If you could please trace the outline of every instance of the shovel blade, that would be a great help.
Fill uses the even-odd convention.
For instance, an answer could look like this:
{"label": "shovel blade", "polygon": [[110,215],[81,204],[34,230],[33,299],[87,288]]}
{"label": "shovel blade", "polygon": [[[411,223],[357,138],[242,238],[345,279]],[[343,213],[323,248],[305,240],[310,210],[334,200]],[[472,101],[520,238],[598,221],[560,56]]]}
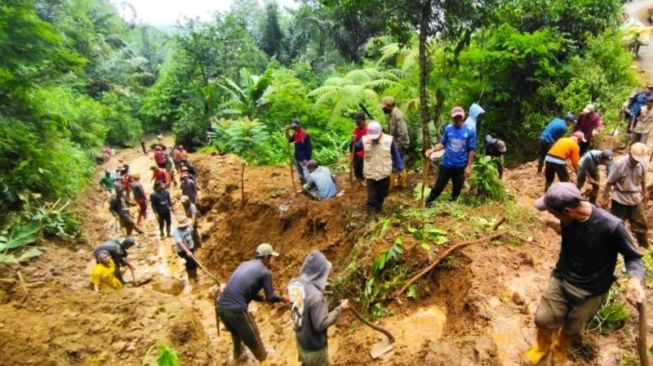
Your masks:
{"label": "shovel blade", "polygon": [[383,355],[389,352],[393,349],[393,345],[389,340],[388,338],[384,336],[382,340],[379,342],[373,345],[370,351],[370,356],[375,360],[382,356]]}

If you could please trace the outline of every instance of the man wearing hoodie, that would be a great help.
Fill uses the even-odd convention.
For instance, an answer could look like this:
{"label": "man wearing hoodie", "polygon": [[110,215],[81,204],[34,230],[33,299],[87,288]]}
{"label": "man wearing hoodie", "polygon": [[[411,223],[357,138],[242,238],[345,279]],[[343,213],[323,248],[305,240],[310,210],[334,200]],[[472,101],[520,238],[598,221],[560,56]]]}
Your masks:
{"label": "man wearing hoodie", "polygon": [[242,342],[246,345],[259,361],[264,361],[267,357],[267,353],[264,347],[254,320],[248,310],[249,303],[253,300],[258,301],[265,301],[259,293],[262,288],[265,295],[265,299],[268,303],[289,302],[287,298],[274,293],[272,283],[272,275],[270,269],[271,257],[279,255],[270,244],[262,243],[257,247],[255,259],[241,263],[230,278],[216,303],[217,315],[231,335],[233,344],[233,354],[234,360],[240,359],[243,353]]}
{"label": "man wearing hoodie", "polygon": [[332,265],[320,251],[313,251],[306,258],[301,268],[299,276],[289,281],[288,290],[292,306],[291,311],[294,323],[299,360],[302,366],[329,366],[328,351],[327,328],[335,323],[343,310],[349,308],[348,300],[344,300],[329,313],[328,305],[324,295],[324,291]]}

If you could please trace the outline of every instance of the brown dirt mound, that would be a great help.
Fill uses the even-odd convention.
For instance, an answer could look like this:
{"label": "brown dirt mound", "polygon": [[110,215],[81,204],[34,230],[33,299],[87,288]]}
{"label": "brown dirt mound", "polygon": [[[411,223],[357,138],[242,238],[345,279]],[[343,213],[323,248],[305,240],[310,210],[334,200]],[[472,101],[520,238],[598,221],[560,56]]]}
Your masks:
{"label": "brown dirt mound", "polygon": [[[170,344],[178,354],[183,364],[209,365],[211,358],[207,351],[207,336],[194,315],[175,298],[143,289],[127,289],[114,293],[91,294],[86,290],[72,290],[68,287],[55,284],[42,284],[41,287],[31,288],[24,303],[17,301],[0,304],[0,337],[3,351],[3,365],[136,365],[151,360],[158,354],[157,345]],[[6,291],[11,295],[17,291],[21,295],[9,297],[22,298],[22,291],[15,283]]]}
{"label": "brown dirt mound", "polygon": [[352,215],[359,215],[364,205],[365,192],[362,187],[356,187],[354,192],[348,192],[349,185],[343,177],[338,177],[338,187],[346,191],[340,196],[326,201],[314,201],[301,194],[293,194],[289,171],[284,166],[245,168],[244,192],[245,200],[243,205],[240,186],[241,162],[236,156],[202,156],[194,160],[202,174],[198,181],[204,188],[198,205],[203,214],[204,225],[200,228],[206,243],[202,256],[209,267],[225,279],[241,261],[252,258],[258,244],[268,242],[282,254],[275,263],[275,278],[288,279],[296,274],[309,250],[320,250],[331,259],[337,271],[343,259],[348,255],[354,240],[347,236]]}

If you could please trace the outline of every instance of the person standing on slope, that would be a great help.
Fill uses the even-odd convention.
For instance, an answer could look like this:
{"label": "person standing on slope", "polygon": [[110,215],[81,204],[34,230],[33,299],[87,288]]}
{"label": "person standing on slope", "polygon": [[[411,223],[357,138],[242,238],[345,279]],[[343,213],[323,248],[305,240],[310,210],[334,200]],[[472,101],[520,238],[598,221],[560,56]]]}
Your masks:
{"label": "person standing on slope", "polygon": [[538,168],[537,173],[540,174],[544,166],[544,162],[547,155],[553,144],[567,133],[568,127],[575,124],[577,119],[573,114],[569,113],[564,119],[558,118],[553,119],[546,127],[540,135],[540,154],[538,162]]}
{"label": "person standing on slope", "polygon": [[299,276],[291,280],[288,285],[289,298],[292,306],[291,313],[293,319],[299,358],[302,366],[329,366],[327,328],[334,324],[344,310],[349,308],[348,300],[344,300],[329,313],[328,306],[324,293],[332,265],[320,251],[313,251],[305,259],[300,271]]}
{"label": "person standing on slope", "polygon": [[440,142],[425,152],[426,157],[430,159],[433,153],[444,149],[445,152],[439,170],[438,176],[426,202],[426,206],[430,207],[434,201],[439,197],[450,179],[452,182],[452,193],[450,201],[455,201],[459,196],[465,180],[471,175],[474,158],[474,151],[476,148],[476,133],[464,125],[465,113],[462,107],[457,106],[452,109],[451,115],[453,122],[446,126]]}
{"label": "person standing on slope", "polygon": [[[259,362],[264,361],[268,356],[252,315],[248,311],[249,304],[252,300],[273,303],[282,302],[289,303],[288,299],[274,293],[270,268],[272,258],[279,255],[270,244],[262,243],[257,247],[254,259],[241,263],[231,276],[216,302],[218,316],[230,333],[233,344],[233,353],[234,361],[240,360],[243,355],[243,343],[249,348]],[[259,293],[262,288],[264,292],[264,298]]]}
{"label": "person standing on slope", "polygon": [[644,267],[641,254],[633,244],[621,220],[609,213],[583,200],[577,187],[571,183],[556,183],[539,199],[535,202],[535,207],[541,211],[546,211],[560,220],[562,241],[558,260],[542,296],[535,315],[535,324],[537,328],[537,344],[527,352],[526,358],[535,366],[551,351],[556,362],[565,362],[573,341],[578,339],[589,320],[597,313],[604,301],[615,279],[614,275],[618,254],[622,255],[629,278],[625,297],[635,305],[645,300],[645,293],[642,285],[644,278]]}

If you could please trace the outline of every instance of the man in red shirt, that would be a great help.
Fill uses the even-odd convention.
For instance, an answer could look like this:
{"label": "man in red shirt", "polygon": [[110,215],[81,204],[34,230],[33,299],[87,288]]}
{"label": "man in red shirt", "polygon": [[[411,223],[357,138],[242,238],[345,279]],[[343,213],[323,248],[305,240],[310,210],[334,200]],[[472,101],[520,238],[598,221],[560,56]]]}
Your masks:
{"label": "man in red shirt", "polygon": [[168,189],[170,184],[170,176],[166,169],[162,168],[159,168],[155,166],[151,166],[151,171],[152,169],[153,173],[151,181],[154,181],[154,187],[156,188],[157,184],[160,182],[164,183],[166,189]]}
{"label": "man in red shirt", "polygon": [[159,168],[165,168],[166,166],[167,161],[167,157],[165,153],[161,147],[157,145],[155,148],[154,157],[156,163]]}
{"label": "man in red shirt", "polygon": [[602,125],[602,119],[598,112],[596,112],[594,105],[588,104],[583,110],[578,119],[573,132],[580,131],[584,134],[585,142],[579,141],[580,151],[580,156],[582,156],[589,150],[591,142],[592,137],[595,129],[601,129]]}
{"label": "man in red shirt", "polygon": [[360,183],[364,185],[365,179],[363,175],[364,155],[364,150],[361,144],[357,144],[367,133],[366,115],[362,112],[358,112],[354,117],[356,126],[353,130],[353,134],[350,146],[350,160],[352,163],[353,169],[355,176]]}

